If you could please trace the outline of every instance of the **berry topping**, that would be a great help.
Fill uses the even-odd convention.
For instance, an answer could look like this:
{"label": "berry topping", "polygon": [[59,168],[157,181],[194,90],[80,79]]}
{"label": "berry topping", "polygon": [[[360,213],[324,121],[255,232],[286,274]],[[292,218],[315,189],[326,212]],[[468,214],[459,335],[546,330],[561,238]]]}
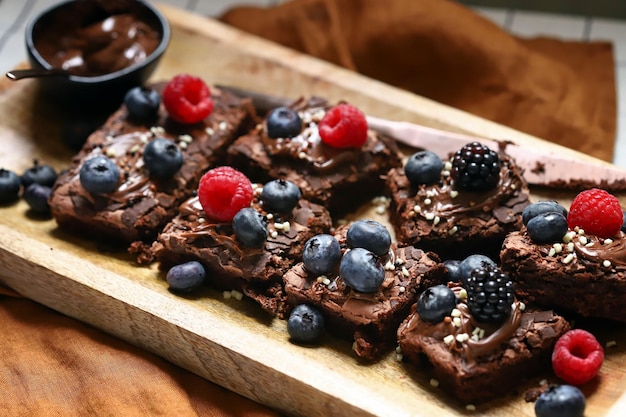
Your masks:
{"label": "berry topping", "polygon": [[535,404],[535,413],[536,417],[583,417],[586,405],[586,400],[584,395],[581,390],[576,387],[569,385],[550,385],[547,390],[540,394]]}
{"label": "berry topping", "polygon": [[561,241],[564,235],[567,233],[568,229],[567,219],[560,213],[554,212],[546,212],[531,218],[527,225],[527,230],[532,240],[536,243],[548,243]]}
{"label": "berry topping", "polygon": [[250,205],[254,196],[252,185],[249,179],[241,172],[229,166],[222,166],[210,170],[205,173],[201,179],[198,190],[198,197],[205,213],[208,217],[216,221],[225,222],[231,222],[236,213],[240,210]]}
{"label": "berry topping", "polygon": [[463,281],[461,274],[460,267],[461,261],[457,260],[445,260],[443,263],[446,268],[446,271],[444,277],[446,281],[458,282]]}
{"label": "berry topping", "polygon": [[465,283],[468,279],[474,269],[480,268],[484,268],[490,266],[495,267],[497,266],[495,262],[487,256],[479,254],[474,254],[468,256],[460,262],[459,266],[458,275],[459,280]]}
{"label": "berry topping", "polygon": [[545,213],[554,212],[562,214],[566,219],[568,214],[567,209],[561,205],[557,202],[552,200],[545,200],[530,204],[523,209],[522,216],[523,224],[527,225],[530,220],[534,217],[541,214]]}
{"label": "berry topping", "polygon": [[341,258],[341,249],[337,240],[332,236],[328,234],[318,234],[307,241],[303,247],[302,260],[306,268],[311,274],[318,275],[322,275],[330,273],[337,265]]}
{"label": "berry topping", "polygon": [[365,116],[358,108],[348,104],[340,104],[328,110],[318,125],[320,137],[325,144],[335,148],[358,148],[364,145],[367,140],[367,132],[368,128]]}
{"label": "berry topping", "polygon": [[183,163],[183,156],[181,150],[172,140],[160,137],[152,140],[146,144],[143,154],[143,159],[150,176],[158,178],[170,178],[179,171]]}
{"label": "berry topping", "polygon": [[391,236],[387,228],[382,224],[376,221],[364,219],[356,221],[349,226],[346,237],[349,248],[363,248],[368,250],[379,256],[383,256],[388,253],[391,243]]}
{"label": "berry topping", "polygon": [[46,186],[51,187],[53,186],[57,178],[57,173],[51,166],[47,165],[43,165],[39,164],[37,160],[34,159],[33,166],[29,168],[22,174],[21,179],[22,184],[24,188],[27,188],[30,184],[35,183]]}
{"label": "berry topping", "polygon": [[128,116],[130,120],[144,122],[153,120],[157,116],[161,101],[161,96],[155,89],[139,86],[130,89],[124,96],[124,104],[128,111]]}
{"label": "berry topping", "polygon": [[455,181],[457,188],[469,191],[486,191],[496,186],[499,181],[500,165],[500,161],[497,153],[486,146],[478,142],[473,142],[464,146],[453,155],[452,162],[451,178]]}
{"label": "berry topping", "polygon": [[616,197],[604,190],[596,188],[592,188],[581,192],[575,197],[571,205],[567,219],[569,227],[573,229],[577,226],[583,229],[585,233],[595,235],[601,238],[609,238],[615,236],[620,230],[623,224],[623,212],[619,201]]}
{"label": "berry topping", "polygon": [[206,279],[206,272],[204,266],[200,263],[196,261],[190,261],[185,263],[174,266],[167,271],[166,280],[171,291],[184,293],[191,292],[202,286]]}
{"label": "berry topping", "polygon": [[439,181],[443,167],[443,163],[439,156],[433,152],[429,151],[421,151],[411,155],[407,160],[404,166],[404,170],[405,174],[411,183],[415,185],[423,184],[428,185],[433,184]]}
{"label": "berry topping", "polygon": [[9,203],[16,201],[19,197],[19,193],[21,188],[21,182],[19,176],[15,172],[8,170],[4,169],[0,169],[0,204],[4,204]]}
{"label": "berry topping", "polygon": [[513,283],[506,273],[496,267],[490,266],[474,269],[471,274],[466,284],[466,288],[468,296],[467,303],[473,316],[477,321],[487,323],[497,323],[503,321],[510,313],[512,309],[512,305],[515,300],[514,295]]}
{"label": "berry topping", "polygon": [[29,207],[32,212],[39,215],[48,215],[50,212],[50,207],[48,203],[49,198],[51,193],[51,187],[35,183],[33,183],[26,187],[23,196]]}
{"label": "berry topping", "polygon": [[267,135],[271,138],[275,139],[282,138],[292,138],[298,135],[302,130],[302,121],[298,113],[293,109],[286,107],[277,107],[268,114],[266,122]]}
{"label": "berry topping", "polygon": [[274,211],[278,213],[290,213],[298,203],[301,197],[301,190],[293,183],[280,178],[269,182],[263,186],[260,198],[265,209],[269,211]]}
{"label": "berry topping", "polygon": [[416,308],[419,315],[422,320],[435,323],[442,321],[445,317],[450,315],[451,311],[456,307],[457,302],[455,294],[451,289],[444,285],[437,285],[428,288],[419,296]]}
{"label": "berry topping", "polygon": [[624,218],[623,224],[621,228],[621,231],[625,233],[626,233],[626,211],[623,210],[623,220]]}
{"label": "berry topping", "polygon": [[258,248],[263,247],[268,235],[267,227],[262,215],[257,211],[250,207],[245,207],[238,211],[232,219],[232,226],[238,240],[246,247]]}
{"label": "berry topping", "polygon": [[602,347],[594,336],[590,333],[581,329],[573,329],[562,335],[556,343],[552,355],[552,361],[553,369],[556,375],[567,383],[574,385],[580,385],[589,381],[594,378],[603,363],[604,355]]}
{"label": "berry topping", "polygon": [[356,291],[369,293],[377,290],[384,281],[385,274],[383,266],[378,257],[373,253],[363,248],[354,248],[345,253],[340,262],[340,275],[345,283]]}
{"label": "berry topping", "polygon": [[79,178],[82,186],[89,192],[93,194],[105,194],[110,193],[116,190],[118,186],[120,178],[120,173],[119,169],[113,160],[105,156],[96,156],[86,161],[81,168],[79,174]]}
{"label": "berry topping", "polygon": [[166,85],[163,91],[162,101],[169,114],[170,118],[180,123],[190,124],[200,122],[209,116],[213,110],[214,104],[211,98],[210,90],[206,83],[200,78],[187,74],[179,74],[170,80]]}
{"label": "berry topping", "polygon": [[315,307],[305,304],[300,304],[293,309],[287,321],[287,329],[290,336],[290,340],[295,343],[309,344],[318,342],[324,334],[324,327],[325,325],[323,316]]}

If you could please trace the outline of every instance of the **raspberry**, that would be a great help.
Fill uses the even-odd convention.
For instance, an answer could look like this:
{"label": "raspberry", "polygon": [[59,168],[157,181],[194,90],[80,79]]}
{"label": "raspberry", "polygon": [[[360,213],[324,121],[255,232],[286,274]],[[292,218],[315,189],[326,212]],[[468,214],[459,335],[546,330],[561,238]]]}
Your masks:
{"label": "raspberry", "polygon": [[359,148],[366,142],[368,125],[364,114],[357,108],[348,104],[340,104],[327,111],[325,115],[319,123],[319,133],[323,142],[332,147],[337,148]]}
{"label": "raspberry", "polygon": [[620,230],[624,222],[624,218],[621,206],[619,200],[614,196],[604,190],[596,188],[594,188],[580,192],[572,202],[568,216],[567,215],[568,226],[573,229],[577,226],[583,229],[586,233],[595,235],[601,238],[609,238],[615,236]]}
{"label": "raspberry", "polygon": [[485,191],[491,189],[497,185],[499,181],[500,161],[497,153],[486,146],[478,142],[473,142],[464,146],[455,153],[452,159],[452,165],[451,176],[458,188],[470,191]]}
{"label": "raspberry", "polygon": [[199,201],[203,208],[206,215],[213,220],[221,222],[231,222],[236,213],[243,208],[250,206],[254,194],[250,180],[241,172],[231,167],[225,166],[221,166],[210,170],[204,174],[200,181],[198,192]]}
{"label": "raspberry", "polygon": [[163,103],[171,118],[176,121],[181,123],[190,124],[199,122],[209,116],[214,107],[209,88],[202,79],[186,74],[179,74],[170,80],[166,85],[163,91],[162,98]]}
{"label": "raspberry", "polygon": [[581,329],[575,329],[569,331],[561,336],[555,345],[552,356],[552,363],[555,374],[569,384],[576,385],[580,385],[591,380],[596,375],[602,364],[604,357],[603,349],[595,337],[590,333]]}

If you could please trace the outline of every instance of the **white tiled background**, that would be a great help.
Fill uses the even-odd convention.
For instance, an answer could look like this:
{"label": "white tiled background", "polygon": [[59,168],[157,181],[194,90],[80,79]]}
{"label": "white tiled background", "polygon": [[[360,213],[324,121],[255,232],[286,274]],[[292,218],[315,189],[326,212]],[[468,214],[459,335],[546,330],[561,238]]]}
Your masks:
{"label": "white tiled background", "polygon": [[[609,19],[590,16],[572,16],[504,9],[483,8],[475,7],[476,12],[490,19],[505,29],[517,35],[526,36],[546,35],[565,39],[586,40],[608,40],[614,43],[617,82],[618,106],[617,134],[614,163],[626,168],[626,20]],[[0,71],[5,72],[26,59],[23,42],[23,32],[26,22],[38,11],[55,3],[60,0],[0,0]],[[262,6],[271,6],[287,0],[160,0],[160,2],[209,16],[217,16],[232,6],[245,3]]]}

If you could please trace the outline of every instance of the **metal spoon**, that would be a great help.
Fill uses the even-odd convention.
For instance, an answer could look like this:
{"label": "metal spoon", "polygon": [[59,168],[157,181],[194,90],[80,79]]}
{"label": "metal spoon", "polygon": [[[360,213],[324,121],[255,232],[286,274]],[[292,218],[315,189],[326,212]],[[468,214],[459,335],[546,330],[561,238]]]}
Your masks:
{"label": "metal spoon", "polygon": [[14,81],[20,80],[26,78],[33,78],[53,76],[63,76],[67,77],[71,74],[66,70],[58,68],[47,69],[39,68],[32,68],[28,69],[17,69],[6,72],[6,77]]}

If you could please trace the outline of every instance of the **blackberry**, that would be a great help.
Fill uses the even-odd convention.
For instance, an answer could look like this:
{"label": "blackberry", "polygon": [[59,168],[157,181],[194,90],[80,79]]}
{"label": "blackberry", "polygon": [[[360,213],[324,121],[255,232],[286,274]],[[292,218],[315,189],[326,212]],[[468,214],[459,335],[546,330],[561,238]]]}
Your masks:
{"label": "blackberry", "polygon": [[502,321],[510,314],[514,300],[514,294],[513,283],[506,273],[494,266],[486,265],[482,267],[474,269],[467,280],[466,287],[468,297],[467,302],[470,311],[475,319],[480,322],[486,322],[497,323]]}
{"label": "blackberry", "polygon": [[496,186],[499,180],[499,175],[501,164],[497,153],[486,146],[478,142],[473,142],[464,146],[453,155],[452,162],[451,176],[455,183],[457,188],[469,191],[486,191]]}

